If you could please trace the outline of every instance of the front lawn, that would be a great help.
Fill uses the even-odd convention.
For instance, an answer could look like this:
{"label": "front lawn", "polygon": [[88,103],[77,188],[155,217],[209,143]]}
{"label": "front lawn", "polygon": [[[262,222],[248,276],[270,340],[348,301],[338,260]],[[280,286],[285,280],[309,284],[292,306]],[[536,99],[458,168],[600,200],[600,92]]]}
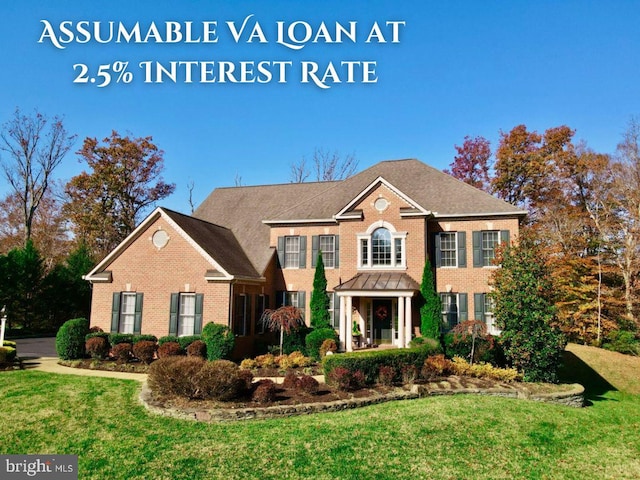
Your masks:
{"label": "front lawn", "polygon": [[476,396],[437,397],[389,403],[344,412],[240,423],[210,424],[183,421],[151,415],[136,401],[140,387],[138,382],[27,371],[1,373],[0,452],[7,454],[42,453],[79,454],[80,478],[111,479],[261,479],[300,478],[327,479],[506,478],[569,478],[573,479],[640,478],[640,396],[598,386],[589,408],[577,409],[518,400]]}

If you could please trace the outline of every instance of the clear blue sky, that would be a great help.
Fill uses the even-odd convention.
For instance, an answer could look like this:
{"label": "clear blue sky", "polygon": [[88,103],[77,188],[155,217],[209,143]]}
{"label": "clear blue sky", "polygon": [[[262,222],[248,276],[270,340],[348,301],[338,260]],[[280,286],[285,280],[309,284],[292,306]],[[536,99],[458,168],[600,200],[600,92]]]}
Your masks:
{"label": "clear blue sky", "polygon": [[[636,1],[364,1],[119,1],[110,2],[7,0],[0,5],[0,123],[8,121],[16,108],[64,117],[67,130],[78,135],[77,150],[85,137],[105,138],[113,130],[138,136],[150,136],[165,153],[165,179],[177,184],[176,192],[161,204],[182,211],[188,211],[188,181],[195,181],[194,200],[200,203],[214,187],[233,185],[237,175],[245,185],[289,182],[291,165],[319,148],[357,156],[361,170],[383,159],[415,157],[440,169],[448,166],[465,135],[485,135],[495,148],[500,133],[522,123],[538,131],[566,123],[596,151],[613,153],[630,118],[640,112],[640,2]],[[43,19],[51,23],[58,34],[60,21],[115,21],[130,27],[137,21],[145,33],[153,20],[164,31],[164,21],[193,22],[196,37],[204,21],[217,21],[217,43],[181,44],[71,43],[62,51],[47,40],[37,43],[44,30]],[[285,85],[274,81],[264,84],[185,84],[183,75],[176,84],[145,83],[140,61],[167,63],[171,61],[291,61]],[[377,83],[336,84],[328,90],[300,82],[302,61],[316,61],[323,72],[329,61],[375,61]],[[356,22],[356,41],[309,43],[297,51],[276,43],[277,21],[288,27],[294,21],[308,22],[315,36],[322,21],[333,35],[334,23]],[[99,88],[98,66],[126,60],[134,79]],[[76,155],[69,155],[57,173],[65,181],[82,170]],[[247,30],[236,44],[225,22],[234,20],[238,26],[252,13]],[[388,43],[364,42],[375,21],[381,25]],[[268,43],[245,42],[257,20]],[[97,83],[73,83],[83,62]],[[387,21],[405,21],[399,32],[399,43],[392,43]],[[0,194],[8,191],[2,180]]]}

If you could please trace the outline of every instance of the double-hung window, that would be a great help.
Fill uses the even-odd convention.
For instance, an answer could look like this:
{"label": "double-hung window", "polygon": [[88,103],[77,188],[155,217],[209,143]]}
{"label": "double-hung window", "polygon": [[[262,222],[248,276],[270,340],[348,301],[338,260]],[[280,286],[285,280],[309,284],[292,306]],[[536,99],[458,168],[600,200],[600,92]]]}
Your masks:
{"label": "double-hung window", "polygon": [[112,310],[111,333],[140,334],[141,329],[143,298],[143,294],[139,292],[114,292],[112,299]]}
{"label": "double-hung window", "polygon": [[181,293],[172,293],[170,297],[170,306],[169,335],[185,336],[196,335],[200,334],[202,330],[203,310],[203,294],[187,292]]}
{"label": "double-hung window", "polygon": [[290,235],[292,236],[280,236],[277,240],[277,250],[280,267],[284,269],[289,269],[306,268],[306,236]]}
{"label": "double-hung window", "polygon": [[440,293],[440,296],[442,308],[441,312],[443,321],[443,329],[447,331],[453,328],[457,324],[468,320],[468,313],[467,309],[468,305],[468,298],[466,293]]}
{"label": "double-hung window", "polygon": [[474,267],[487,267],[494,266],[496,247],[503,243],[509,243],[509,230],[484,230],[473,232],[473,259]]}
{"label": "double-hung window", "polygon": [[195,319],[195,293],[184,293],[180,295],[180,302],[178,322],[178,336],[185,336],[194,335]]}

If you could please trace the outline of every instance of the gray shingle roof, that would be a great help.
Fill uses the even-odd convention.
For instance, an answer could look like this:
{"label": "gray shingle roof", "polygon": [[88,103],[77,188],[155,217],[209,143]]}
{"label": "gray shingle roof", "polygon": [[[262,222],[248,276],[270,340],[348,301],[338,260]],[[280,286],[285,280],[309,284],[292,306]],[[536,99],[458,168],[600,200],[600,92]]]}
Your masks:
{"label": "gray shingle roof", "polygon": [[269,247],[269,227],[262,221],[285,222],[309,220],[331,219],[380,176],[423,208],[439,217],[451,216],[506,215],[525,215],[526,212],[414,159],[381,162],[343,181],[285,184],[241,187],[219,188],[213,191],[194,213],[195,217],[214,224],[223,225],[232,231],[256,271],[262,274],[273,254],[273,249]]}
{"label": "gray shingle roof", "polygon": [[161,209],[177,224],[208,254],[228,273],[234,276],[253,278],[258,278],[262,275],[255,269],[231,230],[227,228],[170,210],[163,208]]}

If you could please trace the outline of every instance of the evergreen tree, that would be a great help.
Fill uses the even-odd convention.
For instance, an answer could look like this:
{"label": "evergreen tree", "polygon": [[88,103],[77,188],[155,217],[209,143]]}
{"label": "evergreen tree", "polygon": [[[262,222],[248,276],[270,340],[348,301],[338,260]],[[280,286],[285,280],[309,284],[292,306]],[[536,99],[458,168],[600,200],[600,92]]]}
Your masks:
{"label": "evergreen tree", "polygon": [[557,374],[566,342],[561,332],[553,325],[557,323],[554,301],[554,286],[543,257],[543,253],[538,245],[524,231],[517,245],[509,247],[499,254],[501,267],[494,272],[493,278],[495,306],[494,313],[497,326],[502,330],[501,339],[507,358],[516,369],[523,372],[525,381],[541,381],[552,382],[557,381]]}
{"label": "evergreen tree", "polygon": [[313,289],[310,302],[311,318],[310,322],[313,328],[321,328],[330,326],[329,299],[327,292],[327,283],[323,261],[321,252],[318,252],[317,260],[313,283]]}
{"label": "evergreen tree", "polygon": [[420,309],[421,321],[421,336],[435,339],[439,339],[440,333],[440,326],[442,321],[441,302],[439,295],[436,291],[432,268],[428,257],[425,263],[421,286],[421,292],[423,303]]}

